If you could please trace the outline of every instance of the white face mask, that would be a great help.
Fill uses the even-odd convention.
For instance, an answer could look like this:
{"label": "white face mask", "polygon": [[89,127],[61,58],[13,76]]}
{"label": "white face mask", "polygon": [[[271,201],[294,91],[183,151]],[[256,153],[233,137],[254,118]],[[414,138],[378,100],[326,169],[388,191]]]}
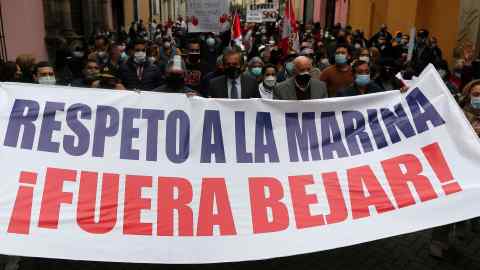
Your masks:
{"label": "white face mask", "polygon": [[134,56],[134,60],[137,64],[141,64],[145,62],[146,58],[146,53],[144,52],[135,52]]}
{"label": "white face mask", "polygon": [[53,76],[45,76],[43,77],[39,77],[38,82],[39,84],[46,85],[55,85],[56,83],[56,78]]}
{"label": "white face mask", "polygon": [[370,59],[370,57],[366,56],[360,56],[359,59],[361,61],[365,61],[363,62],[369,63]]}
{"label": "white face mask", "polygon": [[156,60],[156,58],[154,57],[149,57],[148,60],[150,63],[150,64],[154,64]]}
{"label": "white face mask", "polygon": [[213,47],[215,44],[215,39],[211,37],[210,37],[206,39],[206,42],[208,46]]}
{"label": "white face mask", "polygon": [[84,52],[80,51],[74,51],[73,54],[74,57],[79,58],[83,58],[84,56]]}
{"label": "white face mask", "polygon": [[108,54],[104,51],[101,51],[97,52],[98,57],[103,58],[105,58],[107,55]]}
{"label": "white face mask", "polygon": [[274,76],[266,76],[264,79],[264,85],[271,88],[275,86],[277,81],[276,77]]}

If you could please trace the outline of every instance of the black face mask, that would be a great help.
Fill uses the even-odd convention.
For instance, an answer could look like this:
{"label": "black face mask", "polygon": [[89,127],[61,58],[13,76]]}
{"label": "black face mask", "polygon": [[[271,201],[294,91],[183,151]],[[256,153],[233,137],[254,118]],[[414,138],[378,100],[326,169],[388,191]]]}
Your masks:
{"label": "black face mask", "polygon": [[240,75],[240,68],[234,67],[229,67],[225,69],[225,73],[227,77],[231,79],[235,79],[239,77]]}
{"label": "black face mask", "polygon": [[185,79],[183,75],[173,74],[168,74],[166,78],[166,82],[169,88],[173,89],[174,90],[181,90],[184,88],[185,84]]}
{"label": "black face mask", "polygon": [[311,75],[309,74],[304,74],[300,75],[297,75],[295,78],[296,81],[300,87],[306,87],[310,81],[311,79]]}

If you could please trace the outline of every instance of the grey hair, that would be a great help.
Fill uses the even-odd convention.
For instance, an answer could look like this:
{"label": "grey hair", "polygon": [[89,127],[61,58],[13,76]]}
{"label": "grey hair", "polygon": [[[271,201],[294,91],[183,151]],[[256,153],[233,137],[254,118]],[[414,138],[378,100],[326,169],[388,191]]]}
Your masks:
{"label": "grey hair", "polygon": [[248,63],[249,66],[251,66],[255,64],[260,63],[263,67],[264,63],[263,61],[260,57],[256,56],[258,57],[253,57]]}

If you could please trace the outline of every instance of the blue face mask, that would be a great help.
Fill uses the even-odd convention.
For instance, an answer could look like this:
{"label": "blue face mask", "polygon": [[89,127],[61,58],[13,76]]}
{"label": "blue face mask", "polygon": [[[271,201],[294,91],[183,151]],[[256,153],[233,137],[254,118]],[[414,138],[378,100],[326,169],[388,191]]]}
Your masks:
{"label": "blue face mask", "polygon": [[335,60],[336,64],[338,64],[342,65],[347,63],[347,59],[346,55],[342,54],[336,54],[335,56]]}
{"label": "blue face mask", "polygon": [[257,77],[261,76],[262,72],[262,68],[258,67],[255,67],[250,70],[250,71],[253,76]]}
{"label": "blue face mask", "polygon": [[370,82],[370,75],[368,74],[364,75],[356,75],[355,82],[357,85],[362,87],[368,85]]}
{"label": "blue face mask", "polygon": [[291,74],[293,73],[294,68],[294,64],[291,62],[287,62],[289,63],[286,63],[285,67],[288,73]]}
{"label": "blue face mask", "polygon": [[120,56],[121,61],[127,61],[128,59],[128,55],[124,52],[122,52],[121,57]]}
{"label": "blue face mask", "polygon": [[471,107],[475,109],[480,109],[480,97],[471,97]]}

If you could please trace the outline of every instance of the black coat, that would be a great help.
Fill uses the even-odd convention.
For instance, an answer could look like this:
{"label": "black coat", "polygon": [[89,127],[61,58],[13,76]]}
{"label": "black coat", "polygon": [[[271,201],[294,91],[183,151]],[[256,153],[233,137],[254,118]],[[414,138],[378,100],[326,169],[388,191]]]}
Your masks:
{"label": "black coat", "polygon": [[[222,75],[211,80],[209,84],[208,96],[212,98],[228,98],[228,87],[226,75]],[[256,98],[260,98],[260,93],[259,93],[257,81],[253,78],[249,76],[246,76],[242,74],[240,78],[241,82],[241,98],[243,99]]]}
{"label": "black coat", "polygon": [[143,64],[144,69],[143,72],[143,77],[140,81],[137,75],[137,64],[130,60],[121,65],[119,71],[119,76],[124,86],[129,90],[141,90],[150,91],[156,88],[161,85],[163,81],[160,69],[157,65],[151,65],[148,61]]}

